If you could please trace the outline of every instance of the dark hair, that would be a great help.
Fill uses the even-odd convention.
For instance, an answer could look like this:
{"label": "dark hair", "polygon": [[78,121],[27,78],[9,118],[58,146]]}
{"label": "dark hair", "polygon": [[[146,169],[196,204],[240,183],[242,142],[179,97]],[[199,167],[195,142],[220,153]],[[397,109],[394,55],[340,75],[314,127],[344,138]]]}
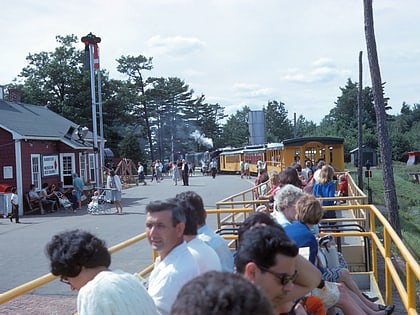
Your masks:
{"label": "dark hair", "polygon": [[269,268],[276,265],[276,257],[278,253],[290,257],[296,257],[298,254],[298,247],[284,232],[278,225],[270,225],[266,226],[258,225],[244,232],[241,238],[235,259],[235,265],[238,272],[243,273],[247,264],[253,262],[257,265],[262,267]]}
{"label": "dark hair", "polygon": [[213,271],[209,271],[191,280],[184,285],[179,292],[171,310],[171,315],[184,315],[188,314],[201,315],[223,315],[227,314],[238,315],[272,315],[273,311],[271,303],[263,292],[250,282],[241,276],[233,273]]}
{"label": "dark hair", "polygon": [[46,253],[50,260],[50,265],[51,273],[57,276],[76,277],[81,271],[82,267],[93,268],[102,266],[105,267],[109,267],[111,260],[111,256],[106,246],[104,241],[98,238],[89,232],[78,230],[71,230],[55,235],[46,247]]}
{"label": "dark hair", "polygon": [[30,190],[32,190],[35,186],[36,188],[35,184],[31,184],[30,186]]}
{"label": "dark hair", "polygon": [[11,190],[12,193],[16,193],[17,189],[16,187],[12,187]]}
{"label": "dark hair", "polygon": [[186,219],[185,224],[185,228],[183,234],[186,235],[197,235],[197,228],[198,230],[197,223],[197,217],[196,212],[192,205],[189,201],[185,200],[181,200],[178,202],[180,202],[184,211]]}
{"label": "dark hair", "polygon": [[176,195],[176,198],[181,200],[185,200],[189,202],[191,204],[195,211],[197,219],[197,225],[200,226],[205,224],[206,222],[206,212],[205,212],[203,200],[200,195],[193,191],[186,191]]}
{"label": "dark hair", "polygon": [[171,211],[172,215],[173,227],[180,223],[185,223],[186,221],[186,217],[181,203],[175,198],[169,198],[165,200],[160,201],[162,200],[151,201],[146,207],[146,213],[151,213],[163,211]]}
{"label": "dark hair", "polygon": [[291,184],[295,186],[300,188],[302,187],[302,183],[297,172],[296,168],[290,166],[285,169],[279,173],[279,186],[283,186],[287,184]]}
{"label": "dark hair", "polygon": [[48,183],[44,182],[41,187],[44,188],[48,187]]}
{"label": "dark hair", "polygon": [[[240,243],[241,238],[245,231],[246,231],[256,226],[261,225],[277,225],[277,224],[272,217],[272,216],[266,213],[262,212],[255,212],[250,216],[245,219],[243,223],[239,226],[238,233],[238,239]],[[279,224],[278,226],[282,231],[283,229]]]}

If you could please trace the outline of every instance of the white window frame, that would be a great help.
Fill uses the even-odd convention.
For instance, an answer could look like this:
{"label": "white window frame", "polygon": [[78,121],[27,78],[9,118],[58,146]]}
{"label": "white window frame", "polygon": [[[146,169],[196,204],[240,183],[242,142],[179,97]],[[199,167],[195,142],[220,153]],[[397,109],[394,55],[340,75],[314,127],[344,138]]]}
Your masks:
{"label": "white window frame", "polygon": [[39,154],[31,154],[31,183],[35,185],[36,189],[37,190],[41,190],[41,155]]}
{"label": "white window frame", "polygon": [[[68,185],[65,185],[64,177],[67,176],[71,176],[73,175],[71,174],[76,172],[75,163],[75,154],[73,153],[61,153],[60,156],[60,178],[63,185],[63,188],[68,188],[72,187],[72,184]],[[66,158],[70,158],[71,160],[71,168],[70,173],[64,166],[64,159]]]}
{"label": "white window frame", "polygon": [[95,174],[96,164],[95,154],[88,154],[88,160],[89,174],[89,178],[91,183],[96,183],[97,181]]}
{"label": "white window frame", "polygon": [[88,166],[86,160],[86,155],[84,152],[80,152],[79,155],[79,161],[80,177],[83,181],[85,184],[88,180]]}

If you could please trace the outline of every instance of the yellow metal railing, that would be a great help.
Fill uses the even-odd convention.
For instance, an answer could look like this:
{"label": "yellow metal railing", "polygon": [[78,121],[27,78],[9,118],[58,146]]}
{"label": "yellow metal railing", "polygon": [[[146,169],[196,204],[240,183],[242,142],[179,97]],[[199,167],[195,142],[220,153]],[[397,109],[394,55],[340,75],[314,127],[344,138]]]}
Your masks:
{"label": "yellow metal railing", "polygon": [[[408,315],[417,315],[416,306],[416,285],[420,285],[420,270],[418,262],[412,256],[384,216],[380,212],[374,205],[348,205],[324,207],[326,211],[332,210],[341,211],[351,211],[358,210],[368,213],[368,221],[370,230],[366,232],[334,232],[329,234],[338,237],[354,236],[361,237],[367,237],[372,241],[371,256],[373,278],[378,282],[378,253],[383,257],[385,264],[385,300],[387,305],[392,304],[392,283],[395,286],[398,292],[406,310]],[[15,288],[4,293],[0,294],[0,304],[5,303],[19,296],[23,295],[56,279],[51,273],[45,275]],[[233,212],[245,216],[253,212],[253,208],[233,208],[237,205],[242,205],[246,202],[250,204],[249,200],[236,200],[230,197],[229,201],[225,200],[220,206],[234,207],[231,209],[216,209],[208,210],[208,214],[214,214],[219,216]],[[128,240],[109,248],[109,250],[112,254],[141,241],[147,238],[145,232]],[[391,248],[402,258],[406,268],[406,272],[405,279],[401,279],[393,263]],[[383,243],[377,235],[375,223],[378,220],[383,227]],[[154,267],[151,265],[138,273],[143,277],[148,275]],[[228,240],[236,240],[237,235],[224,235],[223,237]],[[237,197],[242,198],[240,193]]]}

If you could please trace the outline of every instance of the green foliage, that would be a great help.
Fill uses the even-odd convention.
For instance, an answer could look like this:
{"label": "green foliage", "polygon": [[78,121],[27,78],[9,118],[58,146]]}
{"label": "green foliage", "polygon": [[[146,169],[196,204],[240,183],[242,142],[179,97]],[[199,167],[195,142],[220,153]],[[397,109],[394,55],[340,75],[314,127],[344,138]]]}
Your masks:
{"label": "green foliage", "polygon": [[249,107],[245,106],[242,110],[238,110],[234,115],[229,116],[223,130],[222,136],[221,147],[240,147],[244,146],[248,144],[249,132],[248,125],[247,120],[248,122],[248,114],[250,111]]}
{"label": "green foliage", "polygon": [[284,140],[289,139],[293,137],[293,129],[292,124],[287,117],[288,113],[285,108],[284,103],[273,100],[268,102],[267,107],[264,111],[265,115],[265,121],[267,142],[280,142]]}
{"label": "green foliage", "polygon": [[131,159],[133,162],[146,160],[144,153],[141,149],[140,146],[139,139],[139,135],[134,133],[130,133],[125,136],[125,137],[121,142],[119,146],[121,156]]}
{"label": "green foliage", "polygon": [[[420,165],[411,166],[407,166],[406,163],[394,162],[393,167],[394,178],[399,207],[399,212],[401,223],[401,227],[404,241],[412,248],[420,248],[420,185],[416,183],[412,177],[407,174],[410,172],[420,172]],[[369,179],[369,186],[372,191],[373,203],[377,205],[385,205],[384,196],[384,182],[381,167],[375,167],[371,169],[373,177]],[[368,183],[367,178],[364,178],[364,188],[366,195],[368,190]],[[417,250],[418,255],[420,254],[420,250]],[[385,212],[384,216],[388,216]]]}

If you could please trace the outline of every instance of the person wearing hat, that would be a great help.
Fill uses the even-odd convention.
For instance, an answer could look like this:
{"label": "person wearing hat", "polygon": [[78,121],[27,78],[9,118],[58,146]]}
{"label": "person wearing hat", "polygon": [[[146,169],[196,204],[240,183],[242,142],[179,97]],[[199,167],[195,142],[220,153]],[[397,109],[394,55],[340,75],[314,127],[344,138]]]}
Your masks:
{"label": "person wearing hat", "polygon": [[81,208],[81,196],[84,186],[82,179],[79,176],[78,178],[78,174],[74,173],[72,174],[73,180],[73,187],[76,192],[76,194],[78,206],[77,210],[80,210]]}

